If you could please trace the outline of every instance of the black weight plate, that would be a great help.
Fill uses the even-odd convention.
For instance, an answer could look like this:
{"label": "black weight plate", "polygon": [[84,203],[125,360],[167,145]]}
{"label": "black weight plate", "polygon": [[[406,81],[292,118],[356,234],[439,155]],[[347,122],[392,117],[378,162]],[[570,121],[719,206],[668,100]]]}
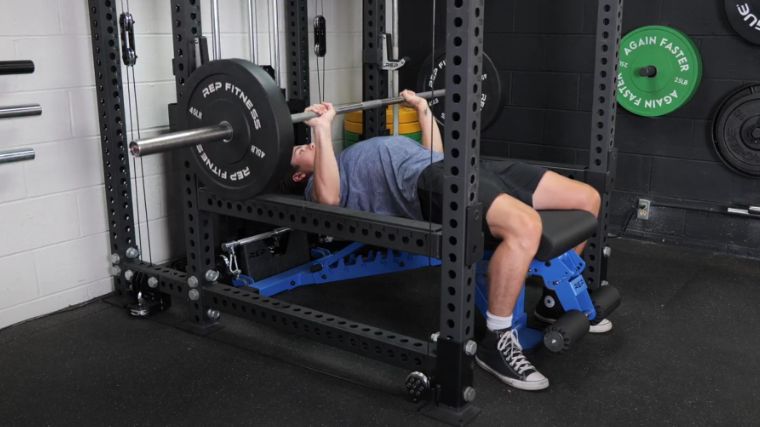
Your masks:
{"label": "black weight plate", "polygon": [[[503,107],[503,93],[498,71],[490,57],[484,51],[483,56],[481,108],[481,130],[487,129],[499,115]],[[440,89],[445,89],[445,77],[446,61],[445,52],[436,55],[435,64],[431,63],[431,56],[424,61],[418,77],[418,86],[421,92]],[[436,119],[441,126],[445,125],[445,113],[444,98],[431,99],[429,104]]]}
{"label": "black weight plate", "polygon": [[733,170],[749,177],[760,177],[760,85],[749,85],[741,88],[729,95],[721,105],[714,120],[713,129],[713,141],[716,151],[723,162]]}
{"label": "black weight plate", "polygon": [[751,43],[760,45],[760,0],[725,0],[725,9],[728,20],[733,29],[743,38]]}
{"label": "black weight plate", "polygon": [[202,181],[210,190],[221,197],[238,200],[251,198],[263,192],[273,190],[284,172],[288,170],[293,144],[293,128],[288,107],[280,91],[266,71],[250,62],[238,59],[226,59],[207,63],[192,73],[186,84],[186,95],[179,103],[181,110],[185,112],[181,130],[190,129],[227,122],[233,126],[233,138],[228,142],[218,142],[195,145],[191,148],[194,166]]}

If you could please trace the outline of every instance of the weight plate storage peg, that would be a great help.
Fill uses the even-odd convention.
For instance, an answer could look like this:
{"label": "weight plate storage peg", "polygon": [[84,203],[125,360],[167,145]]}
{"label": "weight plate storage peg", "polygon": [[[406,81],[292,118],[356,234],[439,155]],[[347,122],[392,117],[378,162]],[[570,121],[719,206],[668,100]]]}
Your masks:
{"label": "weight plate storage peg", "polygon": [[185,95],[178,104],[184,113],[180,119],[179,129],[186,130],[227,123],[233,131],[230,140],[195,145],[191,148],[193,163],[204,184],[214,193],[222,197],[238,200],[247,199],[274,188],[288,168],[292,153],[293,141],[293,126],[287,104],[273,80],[264,70],[247,61],[235,59],[226,59],[207,63],[194,72],[187,81]]}
{"label": "weight plate storage peg", "polygon": [[713,123],[713,138],[714,148],[723,162],[731,169],[746,176],[756,178],[760,177],[760,85],[747,85],[730,94],[720,106]]}
{"label": "weight plate storage peg", "polygon": [[734,31],[747,41],[751,43],[760,45],[760,1],[756,0],[725,0],[725,9],[728,20]]}
{"label": "weight plate storage peg", "polygon": [[[481,104],[481,130],[485,130],[500,115],[503,105],[502,87],[498,72],[491,58],[484,52],[482,58],[483,67],[482,71]],[[421,91],[435,91],[445,88],[446,52],[436,55],[435,63],[431,63],[431,57],[427,58],[423,63],[418,80],[418,85]],[[440,125],[445,125],[445,105],[443,97],[430,100],[429,104],[434,116]]]}
{"label": "weight plate storage peg", "polygon": [[620,105],[633,114],[649,117],[661,116],[674,112],[690,101],[698,89],[702,74],[701,56],[695,44],[683,33],[672,28],[661,26],[645,26],[632,31],[623,38],[620,47],[620,62],[617,86],[617,100]]}

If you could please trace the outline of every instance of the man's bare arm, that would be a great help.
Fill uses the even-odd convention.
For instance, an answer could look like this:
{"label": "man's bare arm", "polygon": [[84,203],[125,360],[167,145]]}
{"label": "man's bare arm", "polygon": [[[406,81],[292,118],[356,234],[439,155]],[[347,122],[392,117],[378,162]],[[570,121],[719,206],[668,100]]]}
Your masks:
{"label": "man's bare arm", "polygon": [[314,200],[321,204],[336,206],[340,204],[340,175],[332,140],[332,121],[335,115],[335,111],[331,103],[325,103],[310,107],[306,110],[315,112],[321,116],[306,122],[312,129],[313,140],[315,145],[314,172],[312,194]]}
{"label": "man's bare arm", "polygon": [[437,122],[433,116],[432,112],[429,107],[427,100],[419,97],[413,92],[409,90],[405,90],[400,93],[405,99],[406,103],[416,109],[418,114],[418,120],[421,127],[422,135],[422,146],[435,152],[443,152],[443,146],[441,134]]}
{"label": "man's bare arm", "polygon": [[315,142],[315,162],[313,190],[314,200],[320,203],[335,206],[339,205],[340,201],[340,176],[332,141],[331,126],[313,128],[313,134]]}
{"label": "man's bare arm", "polygon": [[442,139],[437,122],[433,117],[432,112],[426,102],[424,108],[418,109],[418,115],[422,133],[422,145],[426,148],[430,149],[435,152],[443,152],[443,146]]}

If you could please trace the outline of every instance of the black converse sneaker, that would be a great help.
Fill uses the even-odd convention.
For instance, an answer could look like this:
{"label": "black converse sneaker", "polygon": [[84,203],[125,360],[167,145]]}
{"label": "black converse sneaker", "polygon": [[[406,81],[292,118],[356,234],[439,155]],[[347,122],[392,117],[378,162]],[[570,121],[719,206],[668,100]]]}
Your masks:
{"label": "black converse sneaker", "polygon": [[475,359],[478,365],[498,378],[503,382],[518,389],[532,391],[546,389],[549,385],[548,379],[535,369],[523,354],[516,330],[510,328],[502,330],[487,332],[485,338],[479,343]]}
{"label": "black converse sneaker", "polygon": [[[534,313],[536,319],[542,322],[552,324],[564,314],[564,311],[555,292],[553,290],[544,288],[544,291],[541,299],[536,306]],[[591,324],[589,328],[589,333],[594,333],[596,334],[609,332],[614,327],[611,321],[607,319],[603,319],[595,324]]]}

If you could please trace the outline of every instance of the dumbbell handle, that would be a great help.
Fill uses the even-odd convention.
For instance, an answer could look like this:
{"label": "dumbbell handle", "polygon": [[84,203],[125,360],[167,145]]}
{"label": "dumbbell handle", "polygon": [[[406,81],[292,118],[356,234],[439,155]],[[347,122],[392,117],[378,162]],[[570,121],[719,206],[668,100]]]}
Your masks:
{"label": "dumbbell handle", "polygon": [[25,74],[34,72],[35,68],[33,61],[29,60],[15,60],[13,61],[0,61],[0,75],[13,74]]}

